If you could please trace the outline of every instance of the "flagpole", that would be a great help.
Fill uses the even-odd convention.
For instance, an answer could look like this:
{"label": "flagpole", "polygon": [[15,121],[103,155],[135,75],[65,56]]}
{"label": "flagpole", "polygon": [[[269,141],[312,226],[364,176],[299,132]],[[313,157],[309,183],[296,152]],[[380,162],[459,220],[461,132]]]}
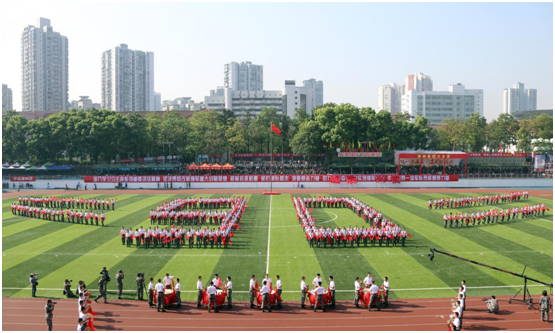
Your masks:
{"label": "flagpole", "polygon": [[270,132],[270,149],[271,161],[270,168],[271,186],[270,193],[274,192],[273,191],[273,173],[272,169],[273,159],[273,140],[272,129]]}

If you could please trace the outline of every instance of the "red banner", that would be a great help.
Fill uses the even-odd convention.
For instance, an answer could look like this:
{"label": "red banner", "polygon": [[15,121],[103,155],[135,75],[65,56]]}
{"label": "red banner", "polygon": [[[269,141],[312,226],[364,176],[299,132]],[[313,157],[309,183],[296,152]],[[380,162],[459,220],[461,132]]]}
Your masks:
{"label": "red banner", "polygon": [[20,181],[23,182],[32,182],[36,181],[36,176],[11,176],[10,179],[11,181],[16,182]]}
{"label": "red banner", "polygon": [[468,153],[468,157],[470,158],[475,157],[496,157],[494,158],[503,157],[526,157],[526,153],[497,153],[493,152],[491,153]]}
{"label": "red banner", "polygon": [[217,182],[221,183],[228,182],[232,183],[255,182],[330,182],[334,181],[345,182],[395,182],[413,182],[422,181],[426,182],[445,181],[453,182],[458,180],[458,175],[397,175],[358,174],[354,175],[187,175],[165,176],[161,175],[157,176],[84,176],[84,183],[151,183],[164,182],[183,182],[202,183]]}
{"label": "red banner", "polygon": [[339,157],[382,157],[382,153],[380,152],[340,152],[339,155]]}
{"label": "red banner", "polygon": [[399,153],[398,156],[399,159],[441,159],[445,158],[450,159],[463,159],[467,158],[467,154],[465,153],[435,153],[437,154],[431,153],[422,154],[416,153]]}
{"label": "red banner", "polygon": [[[230,154],[231,159],[232,158],[244,158],[263,157],[271,157],[269,153],[245,153],[233,154],[234,153]],[[301,157],[303,156],[299,154],[287,153],[274,153],[273,156],[276,157]],[[325,154],[321,154],[317,155],[314,156],[318,157],[323,157],[324,155]]]}

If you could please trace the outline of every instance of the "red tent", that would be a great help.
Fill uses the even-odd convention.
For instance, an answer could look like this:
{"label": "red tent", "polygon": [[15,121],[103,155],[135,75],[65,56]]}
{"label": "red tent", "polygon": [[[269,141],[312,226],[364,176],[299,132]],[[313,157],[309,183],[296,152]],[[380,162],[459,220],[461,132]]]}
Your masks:
{"label": "red tent", "polygon": [[194,163],[192,164],[188,166],[187,165],[187,170],[196,170],[200,167],[198,166]]}
{"label": "red tent", "polygon": [[207,170],[211,169],[211,165],[205,163],[203,164],[198,168],[202,170]]}
{"label": "red tent", "polygon": [[234,169],[234,166],[233,166],[228,163],[226,164],[223,166],[222,165],[222,169],[226,170],[230,170]]}
{"label": "red tent", "polygon": [[217,163],[216,163],[212,165],[211,168],[213,170],[221,170],[222,168],[222,166]]}

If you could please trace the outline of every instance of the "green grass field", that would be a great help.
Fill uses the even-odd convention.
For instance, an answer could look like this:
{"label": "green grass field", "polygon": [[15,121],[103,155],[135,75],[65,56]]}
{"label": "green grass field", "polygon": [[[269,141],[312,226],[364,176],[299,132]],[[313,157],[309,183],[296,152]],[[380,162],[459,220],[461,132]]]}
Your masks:
{"label": "green grass field", "polygon": [[[448,229],[443,228],[442,216],[445,210],[427,210],[427,202],[429,198],[450,196],[443,193],[427,194],[359,194],[355,197],[383,212],[385,216],[405,227],[412,236],[406,247],[310,248],[306,242],[288,193],[280,196],[247,195],[249,207],[243,216],[242,231],[237,231],[230,249],[138,249],[123,247],[118,233],[121,227],[149,226],[149,210],[167,199],[189,196],[190,192],[181,195],[118,195],[116,210],[107,212],[107,227],[102,227],[45,221],[14,216],[10,212],[11,199],[4,199],[2,207],[2,251],[3,297],[30,297],[29,274],[36,271],[39,275],[38,297],[62,297],[62,287],[65,278],[74,280],[73,290],[78,280],[84,280],[95,295],[100,269],[105,265],[110,271],[109,298],[115,298],[115,273],[122,268],[126,275],[124,282],[124,298],[133,299],[136,273],[143,272],[149,277],[160,278],[167,272],[181,279],[183,290],[194,291],[198,274],[208,281],[216,274],[233,277],[235,299],[247,300],[246,292],[251,274],[256,274],[261,280],[268,266],[270,276],[280,275],[283,282],[285,300],[299,300],[300,276],[306,275],[309,282],[318,273],[335,276],[339,299],[351,299],[355,276],[364,277],[369,270],[380,285],[384,275],[389,277],[393,298],[453,297],[456,293],[449,287],[457,287],[464,278],[470,287],[480,287],[468,291],[469,296],[507,295],[516,293],[523,281],[513,276],[437,254],[433,263],[426,257],[432,246],[464,257],[512,271],[521,272],[524,265],[528,263],[527,275],[543,281],[553,282],[553,229],[552,202],[547,198],[531,197],[526,203],[545,202],[551,210],[545,216],[501,224]],[[318,222],[326,226],[361,225],[363,221],[347,208],[314,209]],[[187,300],[195,299],[196,293],[186,291],[182,297]],[[87,192],[78,197],[111,198]],[[544,287],[532,287],[531,291],[538,294]],[[514,207],[514,203],[507,203],[497,207]],[[324,195],[315,191],[312,195]]]}

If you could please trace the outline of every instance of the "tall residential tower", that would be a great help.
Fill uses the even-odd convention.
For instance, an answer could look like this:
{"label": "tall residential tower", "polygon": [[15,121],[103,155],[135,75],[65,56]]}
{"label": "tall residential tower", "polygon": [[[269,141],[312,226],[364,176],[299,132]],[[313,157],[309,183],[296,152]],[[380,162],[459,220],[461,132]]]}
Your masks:
{"label": "tall residential tower", "polygon": [[263,65],[256,65],[249,61],[240,63],[232,62],[224,65],[224,88],[231,88],[232,90],[259,91],[263,90]]}
{"label": "tall residential tower", "polygon": [[126,44],[122,44],[102,53],[102,86],[101,106],[106,109],[116,111],[152,111],[156,110],[155,103],[154,80],[154,53],[150,52],[136,51],[129,49]]}
{"label": "tall residential tower", "polygon": [[53,30],[49,19],[39,18],[37,27],[30,25],[24,28],[21,38],[22,98],[22,111],[51,111],[68,110],[68,38]]}
{"label": "tall residential tower", "polygon": [[517,82],[517,83],[513,85],[513,88],[504,89],[503,94],[503,113],[507,114],[511,114],[517,111],[526,111],[537,110],[537,89],[525,89],[524,83]]}

